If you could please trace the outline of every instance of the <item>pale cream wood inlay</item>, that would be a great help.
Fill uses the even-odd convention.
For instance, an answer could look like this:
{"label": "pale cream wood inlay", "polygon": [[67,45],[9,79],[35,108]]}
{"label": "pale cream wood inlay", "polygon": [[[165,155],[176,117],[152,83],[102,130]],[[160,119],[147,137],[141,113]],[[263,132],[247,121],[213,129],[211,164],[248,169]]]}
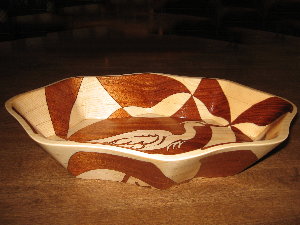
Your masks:
{"label": "pale cream wood inlay", "polygon": [[25,95],[21,95],[16,98],[13,104],[13,107],[23,116],[30,122],[32,126],[36,128],[37,131],[45,137],[49,137],[55,134],[48,108],[46,100],[45,92],[45,88],[41,88],[30,92]]}

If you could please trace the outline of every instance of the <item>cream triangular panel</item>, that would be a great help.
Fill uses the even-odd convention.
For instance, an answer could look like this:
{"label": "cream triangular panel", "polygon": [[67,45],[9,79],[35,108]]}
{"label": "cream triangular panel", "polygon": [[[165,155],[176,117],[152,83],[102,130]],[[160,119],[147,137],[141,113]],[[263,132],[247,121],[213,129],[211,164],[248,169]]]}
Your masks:
{"label": "cream triangular panel", "polygon": [[99,82],[96,77],[85,77],[82,81],[79,92],[71,113],[69,125],[71,127],[82,121],[84,119],[90,118],[93,119],[104,119],[108,118],[111,114],[121,107],[107,92]]}
{"label": "cream triangular panel", "polygon": [[167,75],[167,76],[176,80],[180,82],[187,87],[187,89],[192,93],[190,94],[194,94],[194,93],[196,90],[201,81],[201,78],[184,77],[178,76]]}
{"label": "cream triangular panel", "polygon": [[22,95],[17,98],[14,103],[13,107],[28,120],[33,127],[41,134],[46,137],[48,137],[54,135],[55,133],[52,123],[47,104],[46,99],[45,92],[45,88],[41,88],[41,89],[36,90],[26,94],[27,95]]}
{"label": "cream triangular panel", "polygon": [[153,117],[162,116],[167,117],[172,115],[178,111],[186,102],[189,98],[190,98],[191,94],[185,93],[177,93],[179,94],[174,94],[164,99],[160,102],[154,106],[150,108],[136,107],[137,106],[124,107],[124,110],[130,114],[132,116],[136,116],[136,117],[140,116],[149,115],[153,115]]}
{"label": "cream triangular panel", "polygon": [[77,98],[74,104],[70,115],[69,126],[69,130],[73,127],[77,125],[79,123],[85,118],[84,107],[80,107],[83,106],[84,106],[84,100],[81,96],[80,98]]}
{"label": "cream triangular panel", "polygon": [[242,131],[245,134],[253,140],[260,140],[265,134],[269,125],[267,126],[259,126],[255,124],[251,123],[242,123],[238,124],[232,125]]}
{"label": "cream triangular panel", "polygon": [[223,80],[218,80],[219,83],[222,88],[223,91],[226,96],[229,103],[231,115],[231,122],[235,120],[240,114],[249,108],[253,105],[270,97],[271,97],[271,95],[251,89],[252,88],[244,88],[246,87],[229,81]]}
{"label": "cream triangular panel", "polygon": [[216,145],[224,143],[234,142],[236,141],[236,137],[233,131],[228,127],[217,127],[211,126],[212,131],[212,135],[211,140],[203,147],[205,148]]}
{"label": "cream triangular panel", "polygon": [[[162,115],[154,115],[153,110],[152,108],[147,108],[132,106],[128,106],[130,107],[124,107],[123,109],[130,115],[134,117],[140,117],[138,116],[149,117],[153,117],[151,116],[152,114],[154,118],[155,117],[164,116]],[[150,116],[145,116],[145,115],[149,115]]]}
{"label": "cream triangular panel", "polygon": [[228,125],[228,121],[223,118],[215,116],[209,112],[207,108],[204,103],[199,100],[198,98],[194,97],[193,97],[198,109],[201,119],[208,123],[208,124],[219,125]]}
{"label": "cream triangular panel", "polygon": [[186,93],[177,93],[179,94],[174,94],[164,99],[159,103],[156,105],[152,107],[154,114],[162,115],[166,116],[170,116],[177,112],[187,101],[191,96],[190,94]]}

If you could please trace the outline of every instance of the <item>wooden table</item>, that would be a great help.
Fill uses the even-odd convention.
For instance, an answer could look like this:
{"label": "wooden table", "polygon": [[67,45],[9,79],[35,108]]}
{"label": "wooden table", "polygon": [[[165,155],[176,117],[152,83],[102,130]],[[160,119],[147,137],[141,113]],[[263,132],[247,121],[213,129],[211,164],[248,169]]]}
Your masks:
{"label": "wooden table", "polygon": [[[127,184],[96,180],[84,180],[73,178],[67,171],[30,139],[18,123],[1,107],[0,143],[0,224],[184,224],[300,224],[300,126],[298,120],[294,120],[289,139],[254,166],[235,176],[223,178],[195,179],[190,182],[164,190],[149,189]],[[87,75],[118,74],[138,72],[157,72],[184,75],[214,77],[227,79],[286,98],[300,106],[300,38],[287,38],[283,41],[277,38],[245,45],[231,46],[224,42],[209,40],[168,36],[118,37],[109,34],[104,37],[86,37],[77,39],[62,33],[49,35],[43,38],[23,40],[0,44],[1,101],[2,107],[7,99],[15,95],[73,75]]]}

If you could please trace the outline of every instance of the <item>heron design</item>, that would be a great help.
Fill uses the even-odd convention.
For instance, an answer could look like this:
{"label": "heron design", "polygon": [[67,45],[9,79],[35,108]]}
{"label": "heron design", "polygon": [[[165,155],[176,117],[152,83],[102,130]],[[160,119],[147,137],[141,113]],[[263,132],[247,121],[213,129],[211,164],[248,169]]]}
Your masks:
{"label": "heron design", "polygon": [[180,148],[183,143],[191,139],[196,136],[196,131],[193,127],[200,126],[205,126],[205,123],[200,121],[183,121],[185,131],[183,134],[175,135],[169,131],[165,130],[138,130],[117,135],[101,139],[87,141],[92,143],[105,144],[134,149],[139,150],[153,150],[165,148],[170,149],[168,148],[173,148],[177,147]]}

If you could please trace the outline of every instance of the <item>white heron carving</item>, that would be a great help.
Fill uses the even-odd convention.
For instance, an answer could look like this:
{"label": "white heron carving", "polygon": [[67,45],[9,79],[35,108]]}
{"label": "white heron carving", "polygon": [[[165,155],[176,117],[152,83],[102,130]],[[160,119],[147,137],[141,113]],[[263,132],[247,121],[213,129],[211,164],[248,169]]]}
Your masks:
{"label": "white heron carving", "polygon": [[163,148],[167,148],[167,150],[172,147],[173,149],[177,146],[179,149],[183,143],[195,137],[196,133],[195,126],[205,126],[205,123],[200,121],[183,121],[185,132],[179,135],[175,135],[169,131],[165,130],[138,130],[117,135],[101,139],[87,141],[92,143],[107,144],[122,147],[134,149],[139,150],[154,150]]}

